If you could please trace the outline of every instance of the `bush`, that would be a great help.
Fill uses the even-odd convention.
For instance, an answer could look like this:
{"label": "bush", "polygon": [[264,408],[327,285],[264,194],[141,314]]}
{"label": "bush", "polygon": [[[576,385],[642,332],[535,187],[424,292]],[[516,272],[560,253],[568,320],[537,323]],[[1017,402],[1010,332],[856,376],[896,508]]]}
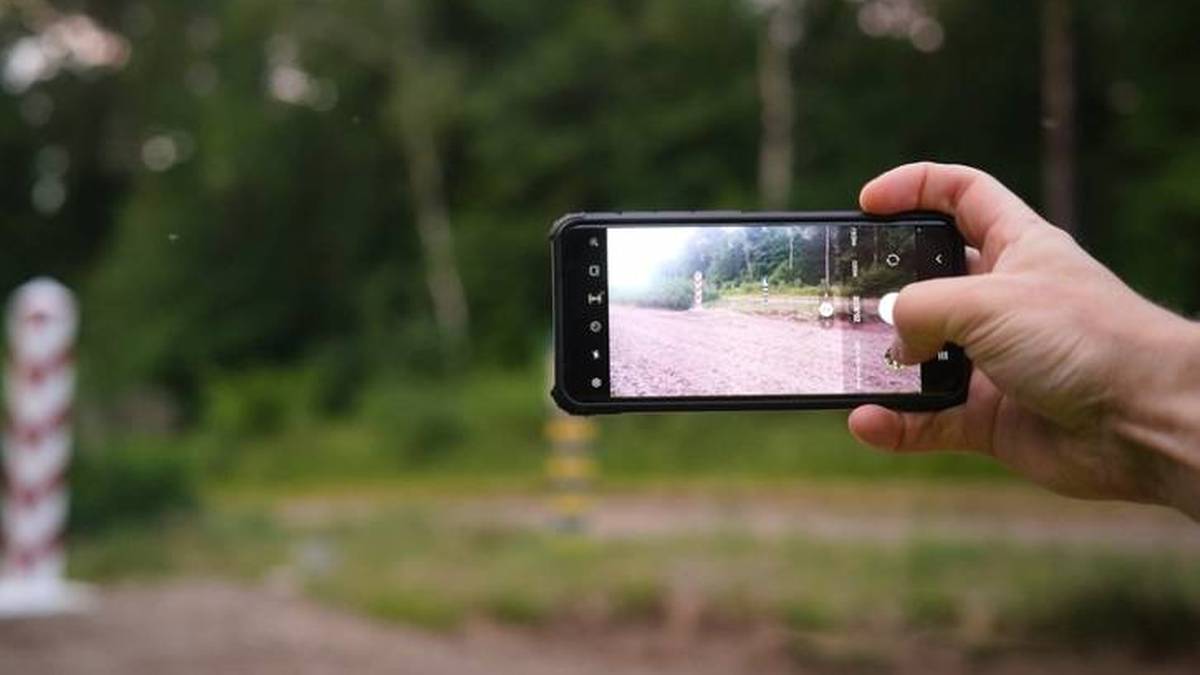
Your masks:
{"label": "bush", "polygon": [[212,379],[206,386],[203,419],[205,429],[229,436],[250,437],[274,434],[288,428],[292,428],[314,416],[319,406],[319,390],[316,372],[312,369],[280,369],[252,370],[244,373],[228,374]]}
{"label": "bush", "polygon": [[469,379],[440,378],[381,381],[370,387],[362,397],[359,421],[377,433],[381,441],[380,451],[388,457],[390,466],[403,469],[444,468],[487,474],[538,471],[544,458],[542,430],[548,405],[545,377],[537,368],[518,371],[478,371]]}
{"label": "bush", "polygon": [[1029,636],[1043,640],[1053,640],[1082,649],[1124,647],[1135,651],[1144,657],[1165,657],[1197,650],[1196,636],[1200,634],[1200,607],[1194,597],[1187,597],[1171,582],[1134,569],[1125,569],[1061,593],[1058,597],[1040,598],[1041,603],[1033,607],[1022,626]]}
{"label": "bush", "polygon": [[320,402],[319,379],[314,368],[283,369],[275,368],[223,374],[208,380],[203,392],[203,405],[199,433],[206,469],[218,475],[233,472],[246,463],[247,442],[279,438],[309,431],[319,414]]}
{"label": "bush", "polygon": [[909,272],[899,269],[879,265],[867,268],[858,278],[847,281],[843,288],[843,292],[848,295],[857,294],[866,297],[876,297],[881,296],[885,293],[898,290],[911,280]]}
{"label": "bush", "polygon": [[650,288],[634,294],[615,293],[613,299],[618,302],[631,302],[639,306],[678,310],[686,310],[692,307],[694,296],[693,281],[689,278],[677,278],[659,280]]}
{"label": "bush", "polygon": [[364,394],[362,408],[365,419],[385,440],[383,452],[390,456],[393,468],[411,468],[425,466],[457,450],[466,438],[466,425],[460,401],[460,389],[455,383],[429,379],[416,385],[412,383],[392,383],[375,385]]}
{"label": "bush", "polygon": [[170,513],[191,512],[199,503],[199,470],[190,453],[184,447],[141,441],[127,443],[80,452],[74,459],[70,472],[71,495],[69,529],[76,533],[91,533],[123,525],[152,522]]}
{"label": "bush", "polygon": [[775,266],[769,275],[768,280],[772,286],[783,285],[800,286],[804,284],[801,276],[799,266],[794,266],[790,268],[786,259]]}

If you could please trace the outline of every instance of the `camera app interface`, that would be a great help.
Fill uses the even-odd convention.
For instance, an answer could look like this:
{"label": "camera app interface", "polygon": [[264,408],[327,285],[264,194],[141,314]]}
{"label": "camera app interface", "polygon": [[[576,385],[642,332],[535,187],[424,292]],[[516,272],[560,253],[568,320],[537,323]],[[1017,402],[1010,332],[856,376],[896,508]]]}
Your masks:
{"label": "camera app interface", "polygon": [[803,224],[794,226],[664,227],[609,228],[607,237],[611,395],[618,398],[913,393],[921,392],[920,367],[894,369],[884,357],[895,336],[890,317],[896,291],[917,279],[915,259],[916,227]]}

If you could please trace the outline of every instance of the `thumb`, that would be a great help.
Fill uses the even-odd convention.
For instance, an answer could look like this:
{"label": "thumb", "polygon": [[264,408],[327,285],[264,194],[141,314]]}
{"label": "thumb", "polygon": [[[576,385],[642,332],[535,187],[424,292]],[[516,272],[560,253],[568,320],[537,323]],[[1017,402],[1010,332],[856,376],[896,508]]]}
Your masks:
{"label": "thumb", "polygon": [[930,360],[948,343],[955,343],[969,350],[974,334],[997,311],[993,284],[988,282],[991,275],[978,275],[932,279],[911,284],[902,289],[897,299],[893,314],[899,338],[891,351],[892,358],[903,364],[912,365]]}

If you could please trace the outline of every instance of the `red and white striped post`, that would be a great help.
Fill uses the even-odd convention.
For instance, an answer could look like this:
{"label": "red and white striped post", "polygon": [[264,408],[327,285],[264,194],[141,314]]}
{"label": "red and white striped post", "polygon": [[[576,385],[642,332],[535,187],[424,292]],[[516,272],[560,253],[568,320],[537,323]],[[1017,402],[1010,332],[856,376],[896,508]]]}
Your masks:
{"label": "red and white striped post", "polygon": [[693,305],[692,309],[699,310],[703,308],[703,286],[704,280],[702,272],[697,270],[693,275]]}
{"label": "red and white striped post", "polygon": [[5,374],[7,421],[4,437],[4,465],[7,478],[3,513],[4,559],[3,574],[0,578],[0,616],[24,616],[79,610],[85,603],[86,591],[64,581],[65,563],[63,539],[68,509],[66,474],[73,442],[70,423],[75,383],[74,348],[79,316],[72,292],[56,281],[40,277],[18,288],[10,302],[7,321],[9,357]]}

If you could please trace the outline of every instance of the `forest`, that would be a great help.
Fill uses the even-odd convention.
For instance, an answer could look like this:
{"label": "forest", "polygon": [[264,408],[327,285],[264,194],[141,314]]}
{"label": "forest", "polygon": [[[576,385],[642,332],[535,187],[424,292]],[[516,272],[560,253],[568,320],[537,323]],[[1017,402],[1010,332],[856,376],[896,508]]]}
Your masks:
{"label": "forest", "polygon": [[[760,79],[771,64],[764,9],[743,0],[565,3],[552,0],[334,3],[267,0],[153,3],[142,0],[12,2],[0,17],[0,43],[12,54],[70,12],[84,12],[126,50],[112,64],[66,62],[24,81],[9,73],[0,114],[0,290],[39,274],[55,275],[79,291],[87,318],[81,347],[91,405],[101,409],[151,393],[185,426],[203,417],[201,402],[227,373],[312,367],[318,373],[321,406],[333,413],[351,408],[369,380],[409,378],[456,368],[527,363],[541,359],[548,320],[546,228],[567,211],[670,208],[853,208],[862,182],[891,165],[927,157],[987,168],[1038,207],[1049,205],[1050,142],[1067,126],[1072,180],[1063,222],[1088,249],[1154,300],[1191,315],[1200,310],[1200,204],[1193,186],[1200,171],[1200,93],[1188,86],[1197,58],[1194,12],[1184,3],[1089,2],[1072,16],[1071,119],[1055,119],[1039,92],[1047,78],[1037,2],[917,2],[924,14],[894,18],[847,0],[805,1],[785,47],[791,151],[782,192],[760,169],[775,156],[763,126]],[[936,41],[914,43],[904,28],[924,16],[936,18]]]}
{"label": "forest", "polygon": [[[907,227],[860,227],[855,229],[819,225],[779,226],[715,227],[697,229],[674,259],[665,261],[650,284],[638,289],[613,288],[614,301],[684,310],[693,306],[694,274],[700,272],[704,303],[715,301],[723,296],[761,296],[764,284],[770,294],[821,296],[878,296],[885,292],[897,290],[916,278],[913,259],[916,234]],[[897,256],[895,266],[887,263],[888,253]]]}
{"label": "forest", "polygon": [[[872,453],[849,436],[843,412],[622,416],[598,421],[563,417],[548,400],[551,325],[548,227],[563,214],[587,210],[855,210],[861,185],[887,168],[920,159],[971,164],[992,173],[1142,294],[1190,318],[1200,314],[1200,14],[1193,3],[1079,0],[0,0],[0,299],[34,277],[53,276],[74,291],[81,310],[69,480],[69,575],[100,585],[102,609],[73,623],[0,624],[0,662],[15,672],[220,672],[370,672],[1128,672],[1178,656],[1180,673],[1198,670],[1200,567],[1193,523],[1162,510],[1068,501],[1022,486],[989,456]],[[871,255],[848,283],[849,246],[809,229],[709,231],[677,260],[656,306],[690,307],[694,271],[706,274],[706,303],[756,302],[764,276],[775,297],[840,293],[872,294],[905,281]],[[822,369],[772,361],[757,346],[727,357],[764,378]],[[787,326],[827,334],[829,354],[787,352],[795,358],[844,360],[858,344],[816,324]],[[707,314],[624,309],[677,326]],[[888,329],[876,322],[855,333],[880,338],[861,354],[884,353]],[[639,320],[663,354],[677,356],[671,337]]]}

